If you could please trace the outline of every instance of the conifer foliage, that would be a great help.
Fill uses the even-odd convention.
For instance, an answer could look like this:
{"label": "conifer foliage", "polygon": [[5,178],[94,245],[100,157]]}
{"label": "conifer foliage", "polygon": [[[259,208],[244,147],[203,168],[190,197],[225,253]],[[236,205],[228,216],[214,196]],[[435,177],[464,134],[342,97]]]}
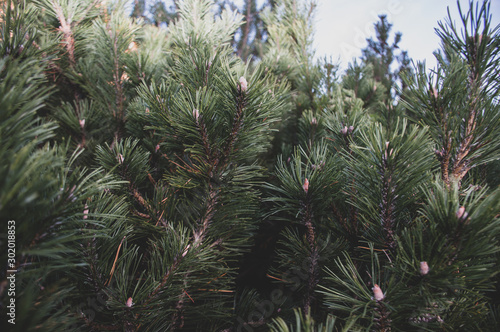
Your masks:
{"label": "conifer foliage", "polygon": [[[0,294],[3,327],[16,331],[455,331],[494,331],[500,328],[499,278],[500,190],[493,179],[500,157],[499,63],[500,38],[498,27],[492,27],[489,1],[458,7],[458,24],[451,8],[436,32],[442,41],[437,67],[430,72],[421,64],[410,70],[407,55],[401,54],[402,71],[393,74],[389,68],[402,35],[398,34],[391,48],[385,44],[392,26],[383,16],[375,27],[379,43],[370,38],[361,65],[352,64],[343,76],[336,75],[333,63],[313,60],[312,37],[315,1],[271,0],[258,11],[255,1],[247,1],[241,15],[229,1],[191,0],[177,1],[171,11],[157,12],[152,25],[142,18],[146,1],[136,1],[132,16],[121,1],[89,0],[9,0],[0,5],[0,199],[2,262]],[[15,274],[15,325],[6,320],[12,270]],[[6,227],[15,223],[15,259],[4,250],[13,237]]]}

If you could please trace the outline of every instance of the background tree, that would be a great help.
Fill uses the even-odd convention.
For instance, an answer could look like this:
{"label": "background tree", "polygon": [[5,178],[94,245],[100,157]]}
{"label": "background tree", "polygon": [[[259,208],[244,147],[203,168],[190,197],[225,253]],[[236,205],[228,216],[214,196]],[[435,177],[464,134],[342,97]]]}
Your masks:
{"label": "background tree", "polygon": [[[275,8],[276,4],[276,0],[267,0],[263,1],[251,0],[244,0],[239,7],[234,1],[226,0],[215,0],[214,10],[219,14],[224,10],[229,10],[236,11],[243,16],[243,21],[234,35],[233,46],[239,57],[246,61],[253,57],[259,60],[264,54],[263,48],[267,38],[267,31],[261,16],[266,10]],[[135,0],[131,16],[135,18],[142,18],[158,26],[162,24],[170,25],[178,17],[179,7],[179,2],[172,0],[169,6],[162,0],[154,2],[145,0]]]}
{"label": "background tree", "polygon": [[343,87],[355,91],[355,96],[363,100],[365,107],[377,121],[384,122],[387,128],[390,130],[394,129],[399,118],[403,115],[404,111],[398,102],[399,97],[402,92],[406,90],[408,84],[401,78],[404,76],[411,76],[413,71],[407,51],[401,51],[398,46],[403,35],[399,32],[395,34],[392,44],[389,40],[391,36],[392,24],[388,22],[386,15],[381,15],[378,22],[374,24],[375,32],[375,38],[371,38],[367,39],[368,46],[362,50],[362,55],[359,63],[356,61],[349,66],[342,80]]}
{"label": "background tree", "polygon": [[[378,22],[374,24],[376,39],[372,38],[367,39],[368,46],[362,50],[362,55],[361,59],[364,64],[372,64],[373,76],[376,81],[381,83],[385,87],[386,93],[386,100],[391,99],[396,91],[394,89],[395,85],[400,83],[401,78],[399,75],[400,71],[410,70],[408,55],[406,51],[399,51],[399,46],[402,36],[401,32],[396,33],[392,42],[389,40],[393,24],[389,23],[386,15],[380,15]],[[393,67],[395,59],[399,62],[400,68],[395,70]]]}

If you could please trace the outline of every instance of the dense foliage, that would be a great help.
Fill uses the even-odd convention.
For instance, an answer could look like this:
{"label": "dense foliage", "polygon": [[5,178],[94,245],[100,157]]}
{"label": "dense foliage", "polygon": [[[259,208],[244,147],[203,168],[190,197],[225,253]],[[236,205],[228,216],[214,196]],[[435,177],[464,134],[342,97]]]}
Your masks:
{"label": "dense foliage", "polygon": [[[144,0],[136,0],[131,14],[120,1],[92,0],[8,0],[0,4],[0,147],[1,287],[2,327],[17,331],[437,331],[497,331],[500,327],[499,276],[500,202],[499,173],[500,145],[500,28],[491,26],[490,2],[474,3],[449,14],[436,30],[442,42],[436,69],[412,64],[407,53],[397,48],[402,35],[390,36],[392,25],[382,15],[360,60],[341,74],[334,63],[315,60],[312,45],[314,1],[284,0],[245,3],[239,13],[230,1],[184,0],[167,9],[158,1],[148,9]],[[15,260],[6,251],[12,223],[15,227]],[[15,299],[15,325],[8,322],[11,298]],[[15,297],[8,292],[11,275],[15,275]]]}

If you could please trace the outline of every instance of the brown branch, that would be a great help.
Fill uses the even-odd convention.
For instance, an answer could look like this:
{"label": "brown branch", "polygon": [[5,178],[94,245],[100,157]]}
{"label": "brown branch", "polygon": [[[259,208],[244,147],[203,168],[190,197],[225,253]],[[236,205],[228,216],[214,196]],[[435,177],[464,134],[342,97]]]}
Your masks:
{"label": "brown branch", "polygon": [[70,62],[70,66],[73,70],[76,64],[74,53],[74,47],[75,47],[73,34],[71,28],[71,22],[67,21],[64,15],[62,7],[57,3],[53,1],[53,5],[58,19],[61,25],[59,29],[63,34],[63,39],[66,45],[66,49],[67,49]]}
{"label": "brown branch", "polygon": [[310,312],[311,303],[313,299],[314,290],[317,285],[318,281],[318,263],[319,255],[315,237],[315,229],[312,221],[313,219],[313,213],[311,210],[312,208],[308,200],[306,200],[305,205],[305,212],[302,221],[306,228],[306,238],[310,248],[309,263],[308,278],[306,288],[306,294],[304,300],[303,310],[306,315]]}
{"label": "brown branch", "polygon": [[118,44],[118,38],[115,36],[113,44],[114,60],[114,68],[113,75],[115,91],[115,101],[116,111],[114,115],[118,122],[118,127],[116,133],[115,131],[115,135],[118,139],[120,137],[120,133],[124,120],[124,96],[123,92],[120,71],[120,59],[118,47],[117,42]]}
{"label": "brown branch", "polygon": [[[148,220],[148,222],[152,219],[151,215],[155,216],[154,215],[158,216],[158,212],[155,212],[149,203],[142,196],[138,190],[131,184],[130,183],[129,188],[129,189],[132,195],[135,199],[148,213],[143,213],[135,209],[132,210],[132,213],[140,217]],[[157,224],[161,219],[163,213],[162,213],[158,219]]]}
{"label": "brown branch", "polygon": [[[200,218],[200,222],[201,226],[193,232],[193,244],[192,249],[197,249],[201,244],[207,233],[209,226],[216,211],[216,207],[218,199],[218,194],[210,185],[209,195],[208,193],[209,198],[207,204],[207,208],[202,218]],[[189,271],[185,274],[184,281],[184,288],[182,293],[180,294],[179,299],[176,305],[176,310],[173,315],[172,320],[172,325],[176,328],[182,328],[184,325],[184,317],[182,314],[184,306],[184,299],[187,294],[191,300],[192,299],[186,291],[188,288],[187,279],[191,272]],[[184,253],[179,258],[180,261],[185,255],[185,254],[189,248],[185,248]],[[218,244],[220,240],[216,240],[214,244]]]}
{"label": "brown branch", "polygon": [[471,71],[469,75],[469,89],[468,100],[470,101],[470,105],[468,115],[466,119],[467,123],[464,135],[462,141],[460,142],[459,149],[456,155],[452,168],[452,173],[453,179],[457,181],[460,184],[463,178],[471,168],[469,164],[471,159],[466,159],[471,151],[473,141],[475,137],[477,122],[477,117],[480,97],[479,93],[481,86],[481,80],[476,70],[476,56],[475,49],[472,49],[471,56],[471,61],[475,65],[471,66]]}
{"label": "brown branch", "polygon": [[199,132],[201,136],[205,153],[208,159],[208,163],[212,165],[214,169],[216,167],[217,167],[218,162],[218,158],[214,157],[213,151],[209,140],[206,127],[203,121],[203,119],[198,117],[197,119],[196,117],[196,124]]}
{"label": "brown branch", "polygon": [[119,254],[121,248],[124,240],[125,240],[126,236],[124,236],[121,241],[118,247],[116,254],[115,259],[112,266],[110,273],[110,275],[109,279],[107,283],[107,286],[109,286],[111,282],[114,272],[116,265],[116,264]]}
{"label": "brown branch", "polygon": [[216,211],[216,206],[218,202],[218,193],[213,189],[211,187],[208,196],[207,207],[203,216],[200,220],[201,227],[194,231],[193,235],[194,243],[195,248],[199,246],[206,235],[209,226]]}
{"label": "brown branch", "polygon": [[[478,97],[471,92],[471,97],[473,100],[471,104],[471,108],[469,112],[464,138],[459,145],[459,149],[455,158],[452,168],[452,175],[459,183],[470,169],[468,165],[466,157],[467,157],[471,150],[471,145],[475,137],[474,136],[475,131],[477,122],[476,123],[477,107]],[[470,89],[474,91],[474,88]]]}
{"label": "brown branch", "polygon": [[390,316],[390,312],[387,308],[385,304],[380,301],[377,301],[376,306],[374,310],[375,311],[375,315],[373,319],[375,324],[374,328],[375,327],[374,331],[387,332],[391,331],[391,326],[392,320],[388,317]]}
{"label": "brown branch", "polygon": [[394,215],[396,203],[395,201],[397,196],[392,195],[395,189],[392,180],[392,169],[389,168],[388,160],[389,156],[388,151],[390,145],[386,142],[386,150],[382,154],[382,163],[380,173],[382,184],[382,198],[380,214],[381,222],[385,232],[387,247],[394,251],[396,244],[394,234],[394,226],[395,224]]}
{"label": "brown branch", "polygon": [[224,148],[224,153],[223,157],[225,162],[227,163],[230,155],[232,152],[242,125],[243,115],[243,111],[245,106],[245,102],[244,98],[245,92],[240,90],[240,94],[238,100],[237,110],[235,115],[234,115],[232,128],[225,150]]}
{"label": "brown branch", "polygon": [[146,210],[151,211],[151,206],[147,202],[142,196],[136,188],[131,184],[130,186],[130,190],[133,196]]}
{"label": "brown branch", "polygon": [[[207,208],[203,216],[200,220],[201,227],[195,231],[193,236],[194,242],[192,248],[190,244],[184,249],[182,254],[175,259],[171,267],[163,277],[160,283],[153,291],[149,296],[148,300],[146,300],[145,304],[149,304],[152,300],[165,285],[167,282],[171,274],[177,269],[185,255],[189,249],[196,249],[201,245],[202,241],[205,236],[209,226],[216,211],[215,207],[217,203],[218,197],[217,191],[210,190],[209,195],[209,199],[207,203]],[[185,289],[187,289],[187,285],[185,285]]]}
{"label": "brown branch", "polygon": [[[184,301],[186,294],[191,298],[184,288],[183,290],[179,296],[179,299],[176,305],[176,309],[178,309],[173,313],[172,320],[172,328],[173,330],[178,329],[182,329],[184,326],[184,317],[182,313],[183,313]],[[187,288],[187,274],[184,280],[184,284],[185,288]]]}
{"label": "brown branch", "polygon": [[246,53],[245,49],[247,48],[249,33],[250,35],[250,26],[253,19],[251,11],[252,6],[252,0],[247,0],[246,2],[247,6],[247,10],[245,18],[246,23],[245,21],[243,36],[240,49],[238,50],[238,54],[241,58],[246,59]]}
{"label": "brown branch", "polygon": [[149,214],[142,213],[138,211],[134,210],[133,209],[132,213],[138,216],[149,220],[151,218]]}
{"label": "brown branch", "polygon": [[[177,258],[176,258],[173,263],[167,271],[166,273],[163,277],[161,282],[160,283],[153,291],[148,297],[148,299],[144,302],[144,306],[150,303],[156,296],[160,290],[164,287],[169,278],[171,274],[171,273],[175,271],[179,265],[181,260],[182,260],[182,256]],[[189,248],[185,248],[186,251]]]}

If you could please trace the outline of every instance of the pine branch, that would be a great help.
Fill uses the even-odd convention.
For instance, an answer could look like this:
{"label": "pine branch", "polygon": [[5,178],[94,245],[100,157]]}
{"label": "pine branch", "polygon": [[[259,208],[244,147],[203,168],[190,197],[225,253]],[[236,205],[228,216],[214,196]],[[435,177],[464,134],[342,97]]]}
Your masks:
{"label": "pine branch", "polygon": [[113,109],[113,114],[116,119],[117,123],[117,128],[115,132],[115,140],[120,140],[121,136],[122,127],[125,120],[124,117],[124,101],[125,97],[122,88],[122,76],[120,73],[121,66],[120,57],[120,50],[118,47],[118,36],[115,34],[114,39],[109,26],[107,27],[110,31],[110,37],[113,38],[113,60],[114,64],[113,71],[114,86],[115,92],[115,102],[116,112],[114,107]]}
{"label": "pine branch", "polygon": [[76,64],[75,54],[75,42],[72,30],[72,22],[66,19],[64,14],[63,9],[60,4],[53,0],[52,4],[57,17],[61,25],[59,29],[63,34],[63,38],[65,46],[67,50],[70,62],[70,66],[73,70]]}
{"label": "pine branch", "polygon": [[319,257],[318,250],[315,238],[315,230],[312,222],[313,218],[312,206],[306,201],[304,204],[305,206],[305,211],[302,218],[302,222],[306,227],[306,238],[309,245],[310,253],[309,259],[309,263],[308,278],[306,287],[307,287],[306,293],[304,297],[303,304],[303,309],[304,313],[309,313],[311,308],[311,303],[313,299],[313,295],[318,282],[318,261]]}
{"label": "pine branch", "polygon": [[393,194],[398,190],[392,180],[392,176],[393,170],[389,168],[388,159],[393,154],[393,149],[389,150],[390,143],[386,142],[385,150],[382,155],[382,161],[379,172],[381,178],[382,188],[381,197],[380,216],[382,225],[385,231],[386,241],[387,247],[394,251],[396,245],[394,235],[394,227],[395,223],[394,216],[397,203],[397,195]]}
{"label": "pine branch", "polygon": [[475,131],[476,129],[476,123],[478,120],[476,117],[478,109],[479,97],[479,91],[481,84],[478,80],[477,75],[472,68],[469,78],[469,94],[468,98],[469,102],[469,106],[468,115],[466,119],[466,128],[462,140],[459,145],[452,168],[452,175],[454,180],[460,183],[470,169],[469,163],[466,159],[471,149],[471,145],[476,135]]}
{"label": "pine branch", "polygon": [[244,27],[243,36],[240,42],[240,46],[238,50],[238,54],[242,59],[246,59],[248,53],[247,48],[248,40],[250,32],[250,28],[253,21],[252,10],[252,4],[253,0],[246,0],[246,5],[245,22],[243,25]]}
{"label": "pine branch", "polygon": [[[243,124],[243,120],[244,118],[243,113],[245,106],[245,92],[240,84],[240,89],[237,103],[237,107],[236,112],[233,119],[232,128],[230,134],[226,143],[226,147],[224,150],[223,155],[224,165],[228,162],[231,152],[232,154],[233,148],[235,143],[238,138],[238,134]],[[245,83],[245,90],[246,88],[246,81]]]}
{"label": "pine branch", "polygon": [[132,195],[141,206],[144,207],[149,214],[146,214],[141,212],[134,209],[133,213],[139,216],[149,220],[151,219],[151,212],[153,212],[150,204],[145,200],[137,189],[133,185],[131,181],[129,184],[129,189]]}
{"label": "pine branch", "polygon": [[199,228],[194,231],[193,234],[194,243],[193,244],[194,248],[197,248],[202,242],[205,236],[207,235],[208,229],[217,210],[216,208],[218,203],[218,197],[219,193],[218,190],[214,189],[210,183],[209,190],[207,195],[207,199],[205,211],[199,223]]}
{"label": "pine branch", "polygon": [[375,311],[375,314],[373,319],[375,323],[373,328],[372,331],[377,332],[387,332],[392,331],[391,326],[391,320],[389,317],[391,313],[390,312],[385,304],[381,301],[377,301],[374,311]]}
{"label": "pine branch", "polygon": [[[200,118],[199,111],[195,109],[193,112],[198,130],[202,139],[203,145],[205,151],[205,155],[208,159],[208,163],[214,167],[216,167],[219,162],[217,157],[212,149],[208,136],[206,126],[204,122],[202,117]],[[213,167],[209,172],[209,177],[213,177]]]}

